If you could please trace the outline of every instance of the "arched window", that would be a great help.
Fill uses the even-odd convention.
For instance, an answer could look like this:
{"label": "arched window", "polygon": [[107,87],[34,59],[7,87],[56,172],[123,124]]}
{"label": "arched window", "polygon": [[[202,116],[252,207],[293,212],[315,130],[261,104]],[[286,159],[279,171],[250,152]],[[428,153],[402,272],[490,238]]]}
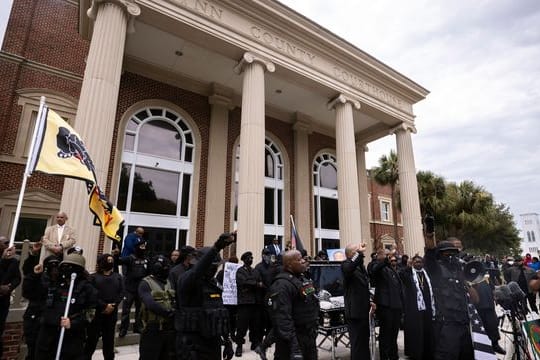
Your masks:
{"label": "arched window", "polygon": [[324,153],[316,157],[313,166],[313,180],[315,231],[314,230],[317,246],[317,250],[326,249],[340,248],[339,235],[338,201],[337,184],[337,172],[336,157],[328,153]]}
{"label": "arched window", "polygon": [[192,131],[184,119],[174,111],[161,107],[146,107],[134,113],[128,121],[125,132],[117,206],[124,216],[127,225],[124,231],[124,236],[138,226],[145,227],[145,238],[149,241],[148,245],[151,253],[167,253],[186,244],[188,238],[190,214],[189,215],[195,145]]}
{"label": "arched window", "polygon": [[[265,142],[265,172],[264,223],[264,245],[272,244],[272,239],[277,238],[283,241],[284,229],[284,165],[282,153],[278,145],[270,139],[266,137]],[[236,149],[236,163],[234,195],[235,206],[234,209],[234,220],[237,221],[238,191],[240,144]]]}

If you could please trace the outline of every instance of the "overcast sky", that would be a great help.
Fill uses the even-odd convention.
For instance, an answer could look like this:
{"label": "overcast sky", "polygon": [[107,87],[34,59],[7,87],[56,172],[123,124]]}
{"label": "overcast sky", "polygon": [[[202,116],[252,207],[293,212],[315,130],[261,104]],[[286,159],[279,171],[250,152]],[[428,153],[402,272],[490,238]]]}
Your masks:
{"label": "overcast sky", "polygon": [[[400,1],[390,0],[364,1],[336,0],[280,0],[285,4],[358,47],[428,89],[430,93],[426,99],[415,106],[417,134],[412,136],[417,170],[430,170],[450,181],[471,180],[493,194],[497,202],[507,204],[516,217],[517,226],[521,226],[518,214],[533,212],[540,213],[540,0],[455,0],[449,1],[415,0]],[[395,137],[389,136],[384,139],[370,144],[367,159],[368,167],[375,166],[379,157],[395,147]]]}
{"label": "overcast sky", "polygon": [[[418,133],[413,138],[417,169],[433,171],[451,181],[471,180],[493,194],[496,201],[508,204],[515,215],[540,211],[540,0],[455,0],[449,1],[415,0],[400,1],[390,0],[365,1],[339,0],[282,0],[283,3],[330,30],[428,89],[432,93],[414,108]],[[368,167],[376,165],[379,157],[395,147],[394,137],[389,136],[384,139],[370,144],[367,157]],[[0,41],[2,37],[11,0],[0,0]]]}

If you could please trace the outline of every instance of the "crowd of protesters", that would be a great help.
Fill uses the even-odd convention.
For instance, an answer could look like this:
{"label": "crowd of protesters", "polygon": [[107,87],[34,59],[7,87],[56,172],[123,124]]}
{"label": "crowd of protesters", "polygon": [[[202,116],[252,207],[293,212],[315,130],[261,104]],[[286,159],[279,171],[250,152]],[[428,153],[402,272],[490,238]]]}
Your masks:
{"label": "crowd of protesters", "polygon": [[[283,249],[277,239],[261,250],[244,252],[239,259],[232,255],[227,262],[237,263],[233,286],[236,290],[236,302],[223,304],[222,292],[227,278],[220,252],[236,240],[236,233],[221,235],[212,246],[199,249],[185,246],[170,253],[149,257],[143,228],[138,227],[124,239],[124,246],[99,256],[96,271],[91,274],[86,271],[83,249],[76,246],[76,232],[66,225],[67,215],[59,212],[56,225],[48,228],[42,242],[34,243],[22,267],[23,296],[29,301],[24,317],[24,336],[27,347],[27,359],[54,359],[58,348],[64,359],[91,359],[101,337],[104,360],[115,359],[114,342],[120,305],[122,309],[118,337],[125,337],[130,330],[140,335],[139,359],[229,359],[242,356],[247,346],[265,360],[268,347],[275,346],[274,359],[317,359],[316,341],[319,324],[319,302],[317,285],[311,280],[308,265],[311,259],[305,251]],[[411,359],[473,359],[473,348],[470,327],[470,304],[474,305],[489,338],[492,351],[503,354],[495,309],[494,288],[514,281],[525,294],[531,312],[538,313],[536,297],[539,281],[536,274],[540,267],[539,259],[530,255],[506,257],[500,261],[488,254],[481,258],[465,254],[459,239],[451,238],[427,249],[423,255],[400,255],[395,248],[377,250],[366,260],[366,244],[348,244],[343,253],[345,258],[341,265],[344,291],[345,319],[348,326],[352,359],[370,359],[370,342],[375,318],[378,328],[379,360],[399,360],[397,338],[401,329],[404,333],[404,353]],[[0,237],[0,269],[1,331],[5,324],[11,292],[21,283],[18,260],[5,237]],[[467,278],[464,265],[472,261],[482,264],[482,276],[474,280]],[[313,260],[329,261],[325,250],[318,252]],[[133,304],[135,308],[134,322],[130,316]],[[254,258],[260,255],[261,261],[254,265]],[[66,317],[65,312],[68,299],[70,304]],[[60,333],[64,340],[59,347]]]}

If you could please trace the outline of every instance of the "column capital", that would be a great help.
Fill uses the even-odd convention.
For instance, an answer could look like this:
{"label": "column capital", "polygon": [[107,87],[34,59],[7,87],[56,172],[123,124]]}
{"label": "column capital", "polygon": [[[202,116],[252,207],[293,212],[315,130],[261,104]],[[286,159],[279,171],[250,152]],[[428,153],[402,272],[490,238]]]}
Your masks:
{"label": "column capital", "polygon": [[409,131],[415,134],[417,133],[417,129],[416,128],[413,124],[404,122],[401,123],[401,124],[389,130],[389,134],[391,135],[395,134],[400,131]]}
{"label": "column capital", "polygon": [[369,152],[369,149],[365,142],[361,141],[356,141],[356,145],[357,149],[362,149],[364,153],[365,152]]}
{"label": "column capital", "polygon": [[210,94],[208,97],[209,104],[214,105],[219,105],[227,107],[230,110],[234,109],[235,107],[232,102],[233,92],[230,88],[224,86],[216,83],[211,83]]}
{"label": "column capital", "polygon": [[338,106],[336,105],[344,104],[348,102],[350,102],[357,111],[361,108],[360,102],[347,96],[343,94],[340,94],[335,98],[328,102],[327,107],[330,110],[334,109]]}
{"label": "column capital", "polygon": [[99,5],[106,3],[112,3],[118,5],[121,9],[125,10],[128,16],[128,23],[127,32],[131,34],[135,32],[134,22],[136,17],[140,15],[141,11],[140,7],[135,3],[135,0],[92,0],[92,3],[90,7],[87,11],[87,16],[91,19],[95,21],[97,16]]}
{"label": "column capital", "polygon": [[303,132],[310,134],[312,133],[311,118],[309,116],[299,112],[295,112],[295,120],[296,120],[293,124],[293,129],[294,131]]}
{"label": "column capital", "polygon": [[275,71],[275,65],[269,60],[252,52],[245,52],[242,58],[234,68],[234,71],[238,74],[242,73],[247,65],[257,62],[263,65],[266,70],[271,73]]}

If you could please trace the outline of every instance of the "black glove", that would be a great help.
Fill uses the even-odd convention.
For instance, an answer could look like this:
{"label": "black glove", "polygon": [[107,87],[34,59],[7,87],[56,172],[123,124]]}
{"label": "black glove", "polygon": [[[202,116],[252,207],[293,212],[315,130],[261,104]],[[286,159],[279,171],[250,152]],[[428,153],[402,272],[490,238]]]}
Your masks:
{"label": "black glove", "polygon": [[223,233],[216,241],[214,245],[218,250],[221,250],[228,246],[232,243],[236,241],[236,234],[234,233]]}

